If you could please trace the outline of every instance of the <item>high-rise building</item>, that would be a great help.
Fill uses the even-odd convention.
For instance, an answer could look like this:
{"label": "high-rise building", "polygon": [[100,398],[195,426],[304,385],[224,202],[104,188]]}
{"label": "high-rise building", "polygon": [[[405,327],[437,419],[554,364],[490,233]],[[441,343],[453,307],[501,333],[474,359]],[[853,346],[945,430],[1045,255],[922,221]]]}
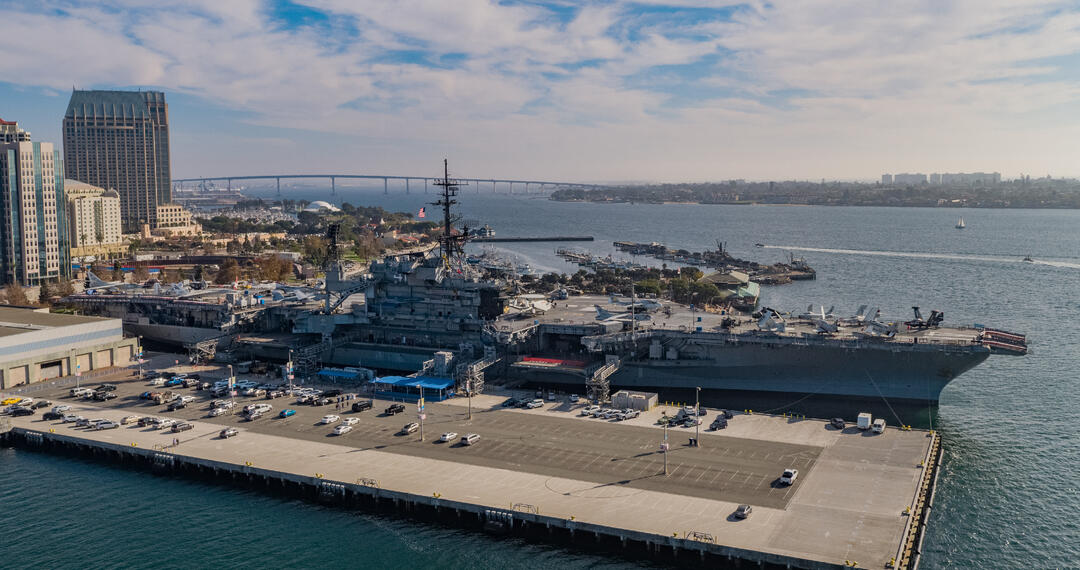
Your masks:
{"label": "high-rise building", "polygon": [[24,131],[26,140],[22,140],[17,132],[15,141],[0,142],[0,282],[34,286],[44,280],[69,277],[70,273],[66,219],[63,169],[59,151],[55,150],[52,143],[29,141],[29,134]]}
{"label": "high-rise building", "polygon": [[121,210],[119,194],[114,190],[107,190],[73,180],[65,180],[65,189],[67,204],[67,217],[72,257],[94,256],[99,257],[110,257],[127,249],[122,237]]}
{"label": "high-rise building", "polygon": [[13,121],[6,121],[0,118],[0,143],[11,142],[27,142],[31,141],[31,133],[23,130],[18,127],[18,123]]}
{"label": "high-rise building", "polygon": [[138,232],[143,224],[157,227],[157,206],[171,203],[171,177],[167,106],[164,92],[136,91],[74,90],[71,95],[63,123],[65,170],[69,178],[104,188],[116,189],[120,196],[123,227],[126,232]]}
{"label": "high-rise building", "polygon": [[885,185],[889,185],[893,183],[893,175],[891,174],[886,173],[881,176],[881,184]]}

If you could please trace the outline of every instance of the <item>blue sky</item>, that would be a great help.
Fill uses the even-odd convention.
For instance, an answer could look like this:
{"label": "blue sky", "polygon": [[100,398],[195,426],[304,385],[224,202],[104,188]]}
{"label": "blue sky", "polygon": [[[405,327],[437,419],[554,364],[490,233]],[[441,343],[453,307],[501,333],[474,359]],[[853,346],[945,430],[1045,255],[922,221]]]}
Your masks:
{"label": "blue sky", "polygon": [[71,88],[160,88],[170,103],[174,175],[178,177],[281,172],[428,173],[448,156],[461,175],[600,181],[693,181],[730,179],[875,179],[883,172],[999,171],[1006,175],[1080,175],[1074,151],[1080,136],[1080,5],[1076,2],[929,0],[898,3],[830,0],[723,2],[684,0],[571,2],[402,0],[394,3],[347,0],[123,0],[27,2],[0,0],[0,118],[17,120],[39,140],[59,141],[60,122]]}

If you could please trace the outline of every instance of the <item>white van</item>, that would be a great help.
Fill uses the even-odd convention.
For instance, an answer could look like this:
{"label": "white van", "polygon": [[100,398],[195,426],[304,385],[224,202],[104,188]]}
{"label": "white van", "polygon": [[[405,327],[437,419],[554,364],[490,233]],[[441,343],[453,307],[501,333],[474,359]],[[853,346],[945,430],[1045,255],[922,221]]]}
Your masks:
{"label": "white van", "polygon": [[472,445],[477,442],[480,438],[479,434],[471,433],[462,437],[460,443],[463,445]]}
{"label": "white van", "polygon": [[70,395],[73,397],[80,398],[90,396],[95,392],[91,388],[81,387],[79,388],[74,388],[70,390]]}
{"label": "white van", "polygon": [[866,430],[871,428],[873,420],[872,414],[865,412],[858,414],[857,421],[857,425],[858,429],[862,430]]}
{"label": "white van", "polygon": [[873,433],[881,434],[885,431],[886,423],[884,419],[878,418],[873,421],[872,428]]}

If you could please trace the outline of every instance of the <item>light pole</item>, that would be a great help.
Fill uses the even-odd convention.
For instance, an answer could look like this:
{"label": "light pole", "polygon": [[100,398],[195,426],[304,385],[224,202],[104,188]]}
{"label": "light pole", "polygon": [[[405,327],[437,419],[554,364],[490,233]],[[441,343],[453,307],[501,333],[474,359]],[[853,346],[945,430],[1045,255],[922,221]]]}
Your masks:
{"label": "light pole", "polygon": [[471,382],[472,378],[470,373],[467,377],[466,385],[468,400],[468,419],[471,420],[472,418],[471,395],[472,397],[472,384]]}
{"label": "light pole", "polygon": [[664,473],[665,477],[668,476],[668,452],[669,448],[668,437],[668,423],[664,423],[664,440],[661,446],[661,451],[663,452],[664,464]]}
{"label": "light pole", "polygon": [[418,414],[420,422],[420,441],[423,442],[424,440],[424,423],[425,415],[424,411],[425,407],[425,404],[423,396],[423,387],[421,383],[417,385],[420,391],[420,397],[418,403]]}
{"label": "light pole", "polygon": [[694,447],[700,447],[700,425],[701,421],[700,404],[700,387],[696,387],[695,406],[695,440]]}
{"label": "light pole", "polygon": [[143,377],[143,353],[142,338],[140,335],[138,338],[138,353],[139,373],[140,381]]}

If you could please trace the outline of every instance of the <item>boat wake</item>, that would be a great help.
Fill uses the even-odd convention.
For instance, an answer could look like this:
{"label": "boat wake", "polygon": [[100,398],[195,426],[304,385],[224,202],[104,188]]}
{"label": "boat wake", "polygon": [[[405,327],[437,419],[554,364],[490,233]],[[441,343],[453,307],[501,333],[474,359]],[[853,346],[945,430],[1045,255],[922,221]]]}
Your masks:
{"label": "boat wake", "polygon": [[985,256],[924,252],[910,252],[822,248],[795,246],[763,245],[764,248],[848,255],[855,255],[947,260],[964,261],[975,261],[1001,263],[1025,263],[1033,265],[1042,265],[1063,268],[1080,269],[1080,263],[1034,259],[1027,261],[1018,257]]}

